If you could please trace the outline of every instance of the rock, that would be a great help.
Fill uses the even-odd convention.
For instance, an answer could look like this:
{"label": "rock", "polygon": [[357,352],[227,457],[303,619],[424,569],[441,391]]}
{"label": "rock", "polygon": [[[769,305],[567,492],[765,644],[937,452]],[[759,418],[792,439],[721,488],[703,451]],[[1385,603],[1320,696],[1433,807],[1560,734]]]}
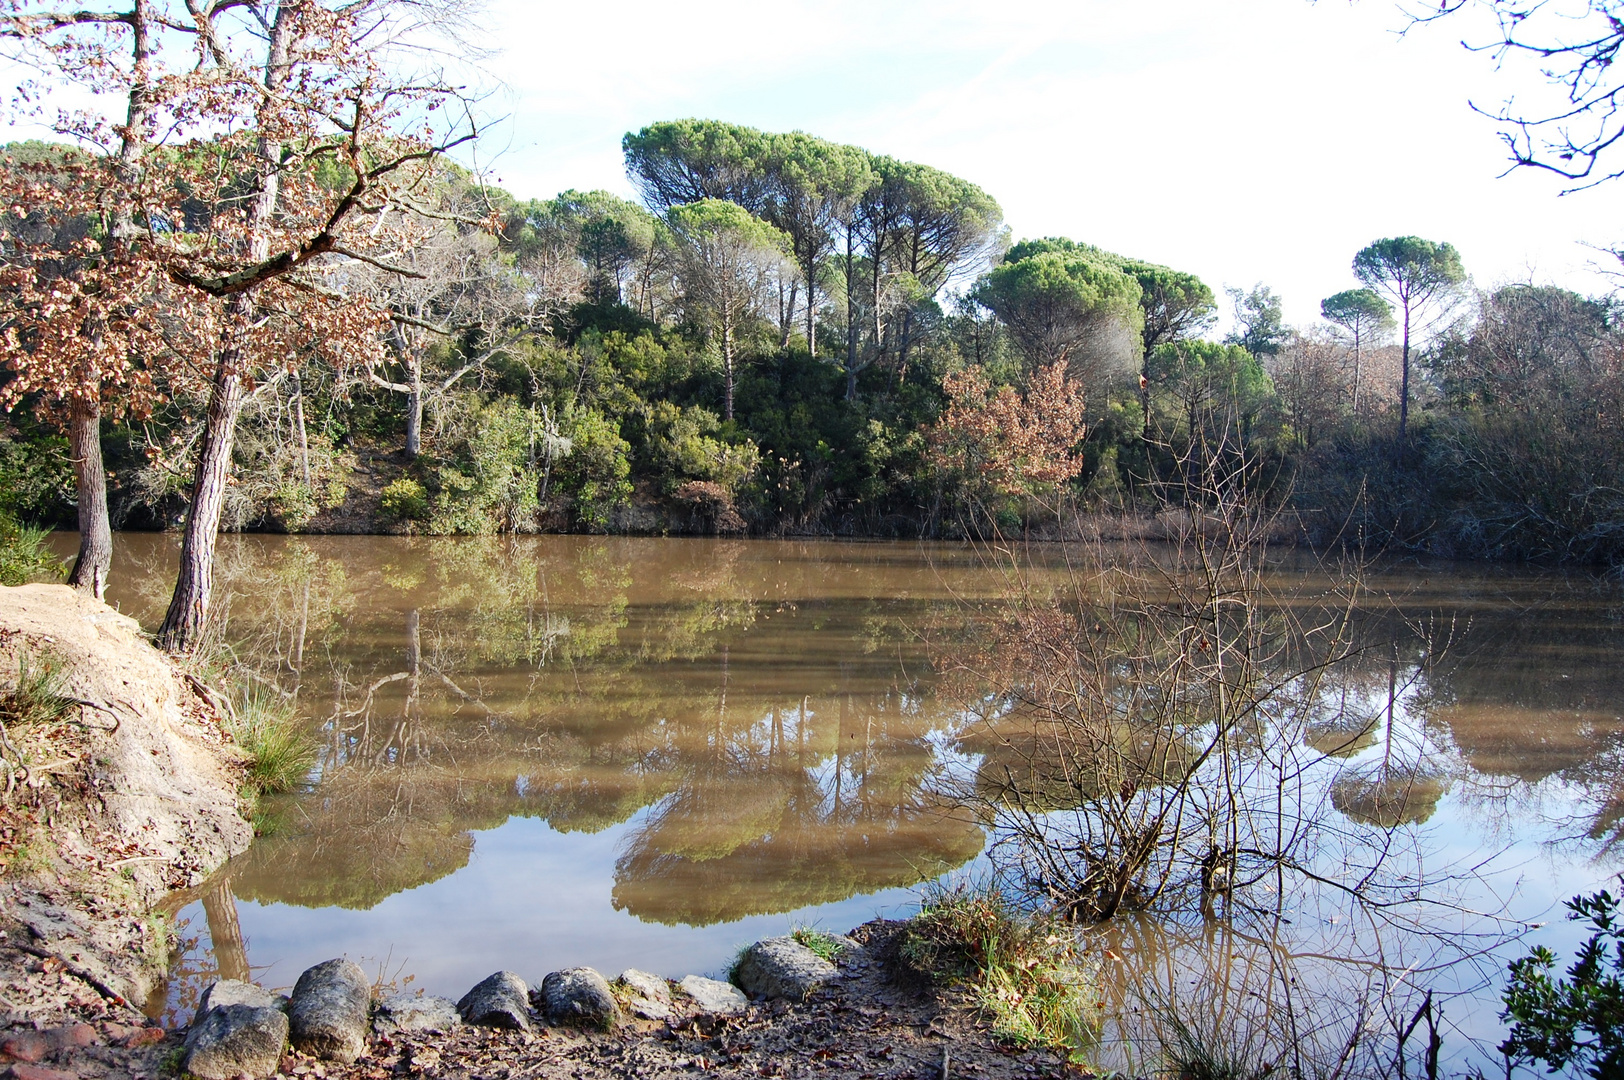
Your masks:
{"label": "rock", "polygon": [[0,1051],[16,1061],[27,1063],[37,1063],[42,1061],[51,1050],[50,1041],[44,1033],[36,1031],[22,1031],[8,1037],[0,1046]]}
{"label": "rock", "polygon": [[473,1024],[529,1031],[531,1027],[528,1005],[529,990],[524,981],[511,972],[500,971],[491,975],[471,989],[457,1004],[457,1008],[464,1021]]}
{"label": "rock", "polygon": [[663,977],[633,969],[628,969],[617,976],[616,985],[621,989],[621,998],[633,1015],[646,1020],[660,1021],[668,1019],[671,1015],[669,984]]}
{"label": "rock", "polygon": [[734,975],[738,986],[753,997],[803,1001],[819,988],[837,976],[837,969],[810,949],[788,937],[776,937],[757,942],[749,947],[738,962]]}
{"label": "rock", "polygon": [[147,1026],[138,1029],[135,1033],[124,1039],[120,1044],[126,1048],[135,1049],[156,1044],[163,1041],[167,1034],[164,1028],[157,1026]]}
{"label": "rock", "polygon": [[590,967],[577,967],[550,973],[544,978],[536,1004],[553,1023],[608,1029],[619,1017],[619,1010],[607,981],[600,973]]}
{"label": "rock", "polygon": [[244,1075],[255,1078],[268,1077],[277,1071],[287,1041],[289,1026],[288,1017],[280,1010],[241,1004],[212,1006],[188,1033],[184,1049],[184,1070],[204,1080],[226,1080]]}
{"label": "rock", "polygon": [[748,1007],[748,999],[735,987],[728,983],[695,975],[688,975],[679,982],[680,988],[700,1004],[702,1012],[719,1015],[736,1015],[744,1012]]}
{"label": "rock", "polygon": [[201,1021],[210,1008],[235,1004],[246,1005],[256,1008],[277,1009],[279,1005],[276,998],[269,992],[254,984],[235,980],[218,980],[204,989],[192,1022],[194,1026]]}
{"label": "rock", "polygon": [[374,1031],[380,1035],[393,1035],[398,1033],[447,1032],[461,1023],[457,1004],[443,997],[400,995],[387,999],[379,1004],[373,1023]]}
{"label": "rock", "polygon": [[38,1065],[24,1063],[11,1066],[11,1077],[15,1080],[78,1080],[77,1074]]}
{"label": "rock", "polygon": [[354,1062],[365,1051],[365,1039],[370,1017],[371,989],[364,972],[353,962],[339,957],[308,968],[297,980],[288,1005],[291,1041],[295,1048],[310,1055],[347,1064]]}
{"label": "rock", "polygon": [[51,1040],[57,1049],[69,1052],[100,1044],[102,1040],[95,1027],[85,1023],[76,1023],[55,1029],[51,1034]]}

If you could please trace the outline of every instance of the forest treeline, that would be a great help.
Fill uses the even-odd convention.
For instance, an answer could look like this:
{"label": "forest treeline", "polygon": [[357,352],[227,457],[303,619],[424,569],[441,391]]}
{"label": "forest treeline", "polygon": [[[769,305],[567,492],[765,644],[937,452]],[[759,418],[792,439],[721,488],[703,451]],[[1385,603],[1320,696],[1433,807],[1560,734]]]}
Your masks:
{"label": "forest treeline", "polygon": [[[1246,485],[1313,543],[1353,542],[1450,554],[1615,564],[1624,558],[1624,347],[1616,302],[1529,283],[1476,291],[1452,247],[1405,236],[1357,252],[1347,291],[1326,299],[1318,325],[1285,326],[1278,297],[1262,284],[1221,297],[1194,275],[1057,237],[1012,242],[994,196],[947,172],[798,133],[776,134],[709,120],[657,123],[624,137],[626,170],[640,202],[593,190],[525,202],[441,160],[415,195],[420,210],[393,260],[351,261],[338,284],[347,300],[382,317],[324,347],[320,317],[249,374],[222,502],[222,528],[452,534],[553,531],[947,536],[1066,529],[1071,512],[1143,516],[1189,507],[1214,477]],[[185,519],[212,388],[193,371],[143,361],[142,406],[98,423],[115,526],[173,528]],[[13,520],[74,527],[75,481],[64,422],[49,386],[26,379],[41,332],[12,320],[10,410],[0,451],[0,504]],[[72,260],[88,216],[15,205],[4,220],[11,266],[36,271],[42,249]],[[6,170],[36,183],[70,185],[83,151],[29,142],[6,147]],[[208,229],[213,207],[194,195],[181,228]],[[183,332],[156,303],[153,350]],[[1215,334],[1224,301],[1233,329]],[[331,189],[343,175],[312,176]]]}

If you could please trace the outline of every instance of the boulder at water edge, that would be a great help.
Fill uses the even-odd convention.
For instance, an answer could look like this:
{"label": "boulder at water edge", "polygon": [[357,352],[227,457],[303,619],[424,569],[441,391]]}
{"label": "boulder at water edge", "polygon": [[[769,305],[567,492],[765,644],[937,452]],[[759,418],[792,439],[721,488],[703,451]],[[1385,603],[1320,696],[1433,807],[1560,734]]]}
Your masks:
{"label": "boulder at water edge", "polygon": [[717,1015],[736,1015],[744,1012],[748,1007],[748,999],[735,987],[728,983],[695,975],[683,977],[679,984],[680,988],[699,1003],[702,1012]]}
{"label": "boulder at water edge", "polygon": [[337,958],[313,966],[299,977],[290,998],[288,1010],[291,1040],[295,1048],[310,1055],[347,1064],[355,1061],[365,1051],[365,1038],[370,1018],[371,988],[363,971],[353,961]]}
{"label": "boulder at water edge", "polygon": [[628,969],[620,974],[616,981],[621,997],[629,1011],[636,1017],[647,1020],[661,1021],[671,1017],[670,990],[666,980],[660,976],[634,969]]}
{"label": "boulder at water edge", "polygon": [[590,967],[577,967],[547,974],[544,979],[536,1003],[539,1009],[554,1023],[608,1029],[618,1018],[618,1008],[607,981],[600,973]]}
{"label": "boulder at water edge", "polygon": [[789,937],[777,937],[755,943],[746,950],[735,968],[735,980],[744,991],[754,997],[803,1001],[818,989],[837,976],[837,969],[810,949]]}
{"label": "boulder at water edge", "polygon": [[531,1029],[528,1000],[529,991],[525,982],[513,972],[499,971],[486,978],[469,991],[457,1004],[457,1009],[466,1023],[527,1031]]}
{"label": "boulder at water edge", "polygon": [[211,1008],[234,1004],[247,1005],[252,1007],[274,1009],[279,1007],[279,1002],[270,992],[252,983],[228,979],[215,981],[203,990],[192,1022],[195,1027]]}
{"label": "boulder at water edge", "polygon": [[447,1032],[462,1022],[456,1004],[443,997],[399,995],[380,1002],[373,1023],[374,1030],[378,1035],[388,1036],[400,1033]]}
{"label": "boulder at water edge", "polygon": [[211,1006],[188,1032],[184,1047],[184,1070],[203,1080],[226,1080],[242,1076],[257,1078],[268,1077],[277,1071],[288,1038],[289,1024],[287,1016],[278,1009],[241,1004]]}

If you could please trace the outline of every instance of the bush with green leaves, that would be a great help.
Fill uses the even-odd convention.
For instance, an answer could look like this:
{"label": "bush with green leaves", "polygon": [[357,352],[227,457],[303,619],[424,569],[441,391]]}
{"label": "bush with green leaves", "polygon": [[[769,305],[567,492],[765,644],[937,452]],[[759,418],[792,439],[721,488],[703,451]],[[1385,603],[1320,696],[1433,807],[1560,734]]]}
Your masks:
{"label": "bush with green leaves", "polygon": [[558,489],[569,497],[575,525],[588,531],[601,532],[608,529],[614,512],[628,503],[633,490],[630,481],[630,446],[613,422],[593,408],[568,411],[564,418],[563,433],[571,441],[571,451],[556,465]]}
{"label": "bush with green leaves", "polygon": [[540,412],[509,397],[483,403],[471,395],[450,401],[439,416],[441,429],[430,479],[433,494],[428,507],[428,532],[439,535],[534,531],[539,508],[537,455],[545,432]]}
{"label": "bush with green leaves", "polygon": [[409,477],[400,477],[386,486],[381,493],[380,504],[383,511],[391,517],[400,521],[416,521],[426,517],[428,510],[428,492],[422,483]]}
{"label": "bush with green leaves", "polygon": [[1504,993],[1502,1019],[1512,1021],[1510,1033],[1499,1049],[1512,1061],[1543,1063],[1551,1073],[1576,1066],[1597,1079],[1624,1076],[1624,921],[1620,920],[1619,898],[1604,890],[1567,901],[1569,921],[1589,921],[1592,931],[1563,977],[1552,977],[1558,958],[1545,946],[1536,946],[1528,955],[1509,964],[1510,981]]}

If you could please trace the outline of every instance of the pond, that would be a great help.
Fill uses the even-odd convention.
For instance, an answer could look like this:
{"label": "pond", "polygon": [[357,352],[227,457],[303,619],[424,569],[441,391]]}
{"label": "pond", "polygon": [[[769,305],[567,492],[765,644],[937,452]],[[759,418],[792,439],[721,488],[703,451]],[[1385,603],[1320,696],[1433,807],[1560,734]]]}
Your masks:
{"label": "pond", "polygon": [[[1009,567],[983,550],[953,545],[551,537],[509,539],[223,536],[217,572],[219,636],[267,695],[294,705],[322,746],[307,787],[262,805],[259,841],[197,895],[178,898],[182,945],[162,1010],[175,1014],[215,972],[285,987],[310,963],[346,954],[383,980],[454,997],[498,967],[527,977],[581,963],[612,973],[630,965],[672,976],[723,971],[739,945],[804,924],[841,931],[876,915],[906,915],[927,880],[986,873],[999,825],[962,798],[984,787],[1001,750],[973,732],[963,693],[943,676],[1012,589]],[[1304,753],[1335,774],[1321,812],[1383,836],[1417,892],[1377,921],[1335,897],[1294,895],[1266,919],[1124,916],[1092,940],[1110,1012],[1129,1013],[1148,985],[1160,1001],[1226,1002],[1280,976],[1386,996],[1435,988],[1447,1061],[1493,1068],[1504,963],[1536,941],[1569,950],[1579,935],[1561,919],[1561,900],[1608,883],[1624,825],[1624,591],[1604,580],[1517,568],[1404,564],[1368,572],[1354,654],[1324,689],[1373,722],[1312,729]],[[120,534],[109,600],[152,628],[166,604],[178,543],[172,535]],[[1274,572],[1282,595],[1320,604],[1328,586],[1313,562],[1288,555]],[[1019,555],[1025,589],[1067,580],[1065,553],[1038,547]],[[1396,802],[1386,786],[1399,758],[1411,767]]]}

